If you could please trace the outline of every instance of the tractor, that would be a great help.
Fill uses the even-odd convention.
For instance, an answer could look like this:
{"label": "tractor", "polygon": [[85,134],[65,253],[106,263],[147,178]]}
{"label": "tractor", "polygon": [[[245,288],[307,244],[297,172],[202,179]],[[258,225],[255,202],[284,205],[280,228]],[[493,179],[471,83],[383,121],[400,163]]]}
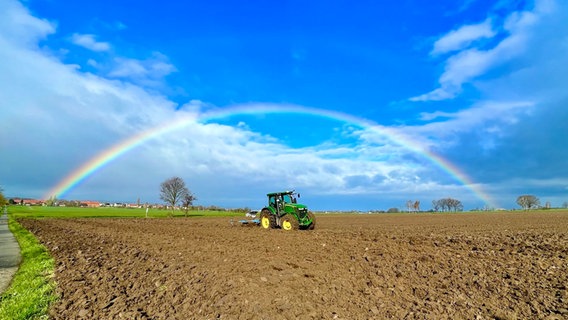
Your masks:
{"label": "tractor", "polygon": [[296,197],[300,199],[300,194],[293,191],[285,191],[281,192],[267,193],[268,201],[268,206],[267,206],[261,210],[259,218],[261,227],[265,229],[277,228],[281,228],[285,230],[289,230],[306,229],[311,230],[315,228],[315,216],[305,205],[297,203]]}

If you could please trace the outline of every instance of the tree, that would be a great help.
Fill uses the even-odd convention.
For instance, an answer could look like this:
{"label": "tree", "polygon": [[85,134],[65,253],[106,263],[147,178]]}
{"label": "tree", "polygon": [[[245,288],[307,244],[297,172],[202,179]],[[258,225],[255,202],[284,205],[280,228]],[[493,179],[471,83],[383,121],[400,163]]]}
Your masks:
{"label": "tree", "polygon": [[192,206],[193,202],[194,201],[198,199],[189,191],[184,195],[182,199],[182,207],[184,208],[185,216],[186,218],[188,215],[188,214],[190,206]]}
{"label": "tree", "polygon": [[517,204],[526,210],[530,210],[530,209],[538,207],[540,205],[540,201],[536,196],[532,195],[522,195],[517,198]]}
{"label": "tree", "polygon": [[160,189],[160,198],[168,204],[172,206],[172,217],[176,206],[189,192],[182,178],[177,177],[173,177],[166,180],[161,184]]}
{"label": "tree", "polygon": [[420,202],[421,201],[417,200],[413,203],[413,208],[414,212],[419,212],[420,210]]}
{"label": "tree", "polygon": [[452,210],[456,212],[459,211],[463,211],[463,205],[460,200],[449,198],[445,200],[448,201],[448,207]]}
{"label": "tree", "polygon": [[8,202],[5,197],[3,193],[3,190],[0,186],[0,207],[1,207],[7,204]]}
{"label": "tree", "polygon": [[51,207],[56,205],[57,201],[58,201],[56,197],[57,196],[53,196],[51,197],[47,200],[46,201],[46,205]]}
{"label": "tree", "polygon": [[432,207],[433,211],[437,212],[441,210],[441,205],[440,200],[433,200],[432,203]]}
{"label": "tree", "polygon": [[407,211],[410,212],[419,212],[420,210],[420,201],[418,200],[415,201],[409,200],[406,203]]}
{"label": "tree", "polygon": [[563,202],[562,207],[564,208],[568,208],[568,201],[564,201],[566,202]]}
{"label": "tree", "polygon": [[408,200],[406,203],[406,207],[408,212],[411,212],[413,208],[413,204],[412,200]]}

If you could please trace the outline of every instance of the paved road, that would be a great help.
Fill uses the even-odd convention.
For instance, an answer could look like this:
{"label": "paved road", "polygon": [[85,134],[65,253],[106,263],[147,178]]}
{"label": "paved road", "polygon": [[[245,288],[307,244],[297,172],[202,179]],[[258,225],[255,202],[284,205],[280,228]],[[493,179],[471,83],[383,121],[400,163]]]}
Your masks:
{"label": "paved road", "polygon": [[5,291],[10,283],[13,276],[17,270],[21,259],[20,252],[20,248],[16,240],[8,227],[8,219],[5,209],[0,215],[0,293]]}

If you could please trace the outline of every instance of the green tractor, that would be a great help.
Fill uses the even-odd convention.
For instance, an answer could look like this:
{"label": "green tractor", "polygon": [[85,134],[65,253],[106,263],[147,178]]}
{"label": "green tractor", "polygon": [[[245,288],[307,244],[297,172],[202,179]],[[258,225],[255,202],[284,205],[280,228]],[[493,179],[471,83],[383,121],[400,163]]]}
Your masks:
{"label": "green tractor", "polygon": [[298,199],[301,195],[292,191],[285,191],[281,192],[276,192],[267,194],[268,200],[268,206],[262,209],[260,213],[260,224],[263,229],[279,228],[286,230],[306,229],[310,230],[314,229],[316,220],[314,214],[308,210],[306,206],[302,204],[297,204],[296,195]]}

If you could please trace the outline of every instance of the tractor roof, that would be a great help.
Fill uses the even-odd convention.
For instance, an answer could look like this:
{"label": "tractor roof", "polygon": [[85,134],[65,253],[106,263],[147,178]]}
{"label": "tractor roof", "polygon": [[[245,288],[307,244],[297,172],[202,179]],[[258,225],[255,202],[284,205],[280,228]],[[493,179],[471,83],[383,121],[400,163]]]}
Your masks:
{"label": "tractor roof", "polygon": [[278,195],[293,194],[296,192],[292,190],[293,191],[285,191],[269,193],[266,195],[269,196]]}

